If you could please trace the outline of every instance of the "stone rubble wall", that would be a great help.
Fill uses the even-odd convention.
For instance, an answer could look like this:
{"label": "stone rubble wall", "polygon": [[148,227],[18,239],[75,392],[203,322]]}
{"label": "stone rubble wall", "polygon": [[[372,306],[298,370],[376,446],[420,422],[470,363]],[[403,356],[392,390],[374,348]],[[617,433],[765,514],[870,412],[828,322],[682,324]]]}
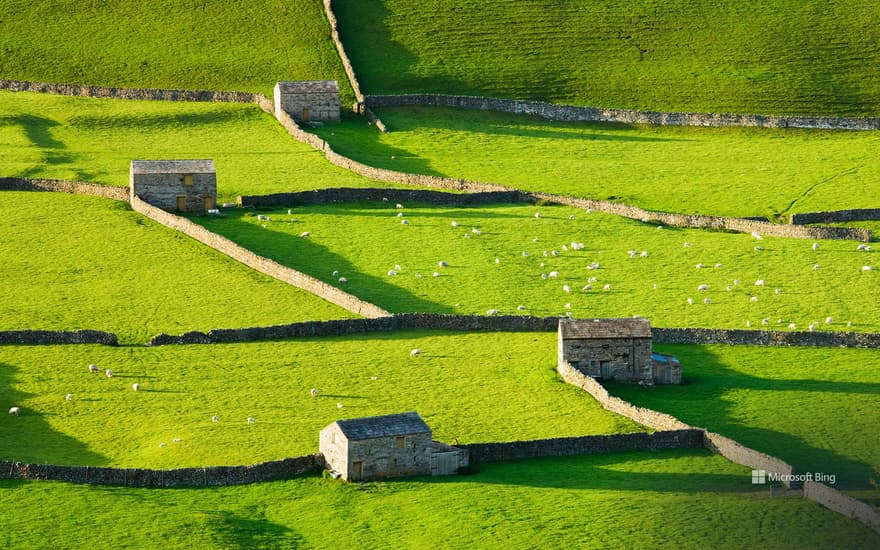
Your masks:
{"label": "stone rubble wall", "polygon": [[796,225],[815,224],[847,223],[857,221],[876,221],[880,220],[880,208],[870,208],[866,209],[854,209],[834,211],[827,211],[790,214],[789,223]]}
{"label": "stone rubble wall", "polygon": [[96,344],[114,346],[118,346],[118,339],[116,334],[95,330],[61,330],[57,331],[45,330],[2,330],[0,334],[0,345],[55,345],[78,344]]}
{"label": "stone rubble wall", "polygon": [[70,84],[46,83],[0,79],[0,90],[20,91],[82,97],[140,100],[211,102],[254,103],[258,94],[247,92],[233,91],[177,90],[138,88],[93,86]]}
{"label": "stone rubble wall", "polygon": [[15,191],[35,191],[56,192],[72,194],[93,196],[115,200],[129,202],[129,187],[120,187],[82,182],[52,179],[39,179],[12,177],[0,177],[0,190]]}
{"label": "stone rubble wall", "polygon": [[255,270],[314,294],[330,302],[364,317],[381,317],[391,315],[387,311],[310,276],[261,256],[187,219],[154,207],[136,197],[132,197],[131,205],[134,210],[159,223],[184,234],[208,246],[217,250]]}
{"label": "stone rubble wall", "polygon": [[464,193],[453,193],[416,189],[362,188],[327,188],[308,191],[252,196],[239,196],[240,206],[252,207],[317,205],[363,201],[372,202],[389,202],[392,206],[397,203],[426,203],[434,205],[458,207],[493,204],[510,204],[530,201],[528,195],[519,191],[507,191]]}
{"label": "stone rubble wall", "polygon": [[370,95],[365,97],[366,104],[372,108],[399,106],[417,106],[448,107],[483,110],[536,116],[552,120],[578,122],[613,122],[617,123],[683,126],[728,127],[798,128],[844,130],[880,130],[880,118],[805,116],[786,116],[645,111],[564,105],[528,100],[516,100],[474,96],[462,96],[439,94],[402,94],[398,95]]}
{"label": "stone rubble wall", "polygon": [[817,482],[808,480],[803,483],[804,497],[814,501],[833,511],[857,520],[880,533],[880,515],[876,509],[866,503],[853,498],[827,485]]}
{"label": "stone rubble wall", "polygon": [[244,466],[225,466],[186,468],[166,470],[53,465],[0,461],[0,479],[52,480],[73,483],[138,487],[222,486],[237,485],[279,480],[319,470],[324,466],[323,457],[320,453]]}

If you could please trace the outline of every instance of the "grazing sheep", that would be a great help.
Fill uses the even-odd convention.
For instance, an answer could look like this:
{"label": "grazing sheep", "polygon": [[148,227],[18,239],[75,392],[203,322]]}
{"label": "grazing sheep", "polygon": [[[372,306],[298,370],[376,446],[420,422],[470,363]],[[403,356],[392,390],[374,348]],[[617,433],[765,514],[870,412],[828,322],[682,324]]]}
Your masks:
{"label": "grazing sheep", "polygon": [[732,291],[732,286],[728,285],[726,287],[727,292],[728,291]]}
{"label": "grazing sheep", "polygon": [[570,293],[571,290],[569,285],[565,284],[567,285],[563,285],[562,290],[567,293]]}
{"label": "grazing sheep", "polygon": [[599,262],[592,262],[587,268],[587,269],[592,270],[598,269],[600,266]]}
{"label": "grazing sheep", "polygon": [[747,328],[751,327],[751,323],[748,319],[745,324]]}
{"label": "grazing sheep", "polygon": [[16,416],[20,416],[20,407],[16,406],[14,406],[9,409],[9,414],[12,415]]}
{"label": "grazing sheep", "polygon": [[707,297],[703,299],[703,303],[708,305],[712,303],[711,299]]}
{"label": "grazing sheep", "polygon": [[817,325],[817,323],[811,323],[808,327],[808,331],[811,332],[812,332],[816,329]]}
{"label": "grazing sheep", "polygon": [[268,221],[269,218],[266,216],[262,214],[259,214],[257,217],[259,221]]}
{"label": "grazing sheep", "polygon": [[755,286],[763,287],[765,286],[765,282],[763,279],[759,279],[754,282]]}
{"label": "grazing sheep", "polygon": [[400,221],[402,225],[407,225],[409,224],[408,220],[404,219]]}
{"label": "grazing sheep", "polygon": [[532,241],[533,243],[537,243],[539,242],[539,238],[538,237],[534,237]]}
{"label": "grazing sheep", "polygon": [[558,278],[558,271],[552,271],[546,275],[548,276],[546,277],[553,278]]}
{"label": "grazing sheep", "polygon": [[501,312],[497,309],[488,309],[486,313],[491,316],[499,314]]}
{"label": "grazing sheep", "polygon": [[697,287],[698,292],[699,291],[708,291],[709,288],[707,284],[702,284]]}
{"label": "grazing sheep", "polygon": [[215,415],[211,417],[211,421],[215,423],[218,422],[219,422],[219,417]]}
{"label": "grazing sheep", "polygon": [[701,263],[699,263],[695,265],[696,270],[697,269],[701,269],[705,266]]}
{"label": "grazing sheep", "polygon": [[347,278],[345,277],[339,277],[338,281],[340,284],[344,284],[347,283]]}
{"label": "grazing sheep", "polygon": [[141,386],[137,383],[133,383],[132,385],[132,389],[136,392],[139,391],[140,387]]}
{"label": "grazing sheep", "polygon": [[397,271],[393,270],[389,270],[387,273],[388,276],[395,276],[398,274]]}
{"label": "grazing sheep", "polygon": [[769,323],[769,318],[765,318],[761,320],[762,325],[768,325]]}
{"label": "grazing sheep", "polygon": [[410,351],[410,357],[416,357],[420,356],[420,349],[416,348],[415,348]]}
{"label": "grazing sheep", "polygon": [[870,271],[872,270],[872,266],[868,265],[863,265],[861,269],[863,271]]}
{"label": "grazing sheep", "polygon": [[471,231],[472,234],[477,235],[481,235],[482,233],[482,231],[476,228],[472,228]]}
{"label": "grazing sheep", "polygon": [[542,273],[541,276],[540,276],[542,280],[546,280],[548,276],[547,275],[547,274]]}
{"label": "grazing sheep", "polygon": [[640,257],[647,257],[649,256],[648,252],[643,250],[640,254]]}
{"label": "grazing sheep", "polygon": [[316,388],[312,388],[310,391],[310,395],[315,398],[318,394],[318,390]]}
{"label": "grazing sheep", "polygon": [[571,249],[574,250],[581,250],[585,248],[585,247],[584,243],[576,242],[572,242],[571,245]]}
{"label": "grazing sheep", "polygon": [[333,278],[334,277],[338,277],[340,273],[339,272],[338,270],[334,270],[332,273]]}
{"label": "grazing sheep", "polygon": [[816,264],[813,266],[813,270],[817,270],[821,269],[821,268],[820,264]]}
{"label": "grazing sheep", "polygon": [[758,245],[757,244],[754,248],[755,251],[762,251],[765,249],[762,246]]}
{"label": "grazing sheep", "polygon": [[111,378],[114,376],[114,372],[110,369],[105,370],[105,374],[107,378]]}
{"label": "grazing sheep", "polygon": [[693,303],[693,299],[690,297],[687,298],[687,303],[690,305],[694,304]]}
{"label": "grazing sheep", "polygon": [[611,284],[605,284],[603,288],[604,291],[610,291],[611,289]]}
{"label": "grazing sheep", "polygon": [[522,257],[528,257],[528,253],[526,251],[522,251]]}
{"label": "grazing sheep", "polygon": [[339,409],[343,408],[343,407],[342,403],[337,403],[337,408]]}
{"label": "grazing sheep", "polygon": [[796,324],[794,323],[790,323],[788,326],[788,328],[793,330],[796,329]]}
{"label": "grazing sheep", "polygon": [[432,276],[435,277],[440,277],[440,273],[435,271],[436,272],[433,272]]}
{"label": "grazing sheep", "polygon": [[629,257],[631,258],[635,258],[637,255],[637,251],[633,250],[629,250],[628,253]]}
{"label": "grazing sheep", "polygon": [[566,303],[564,307],[567,309],[571,309],[571,303]]}
{"label": "grazing sheep", "polygon": [[857,250],[860,251],[870,251],[871,249],[871,247],[867,245],[863,244],[859,244],[857,247]]}
{"label": "grazing sheep", "polygon": [[176,443],[178,443],[182,440],[179,438],[175,438],[171,440],[173,441],[171,442]]}
{"label": "grazing sheep", "polygon": [[403,209],[405,207],[402,204],[398,203],[395,206],[395,208],[399,209]]}
{"label": "grazing sheep", "polygon": [[777,295],[781,294],[781,290],[780,288],[776,288],[774,291],[775,294]]}
{"label": "grazing sheep", "polygon": [[574,220],[575,219],[575,215],[574,214],[570,214],[568,219],[570,220]]}
{"label": "grazing sheep", "polygon": [[247,423],[251,424],[255,423],[255,418],[252,417],[248,417],[247,419]]}
{"label": "grazing sheep", "polygon": [[466,232],[463,236],[463,238],[468,239],[472,238],[471,237],[471,235],[467,233]]}
{"label": "grazing sheep", "polygon": [[300,234],[301,239],[302,238],[306,238],[310,237],[311,234],[310,231],[305,231]]}
{"label": "grazing sheep", "polygon": [[541,216],[540,212],[536,212],[534,216],[537,219],[539,219]]}
{"label": "grazing sheep", "polygon": [[564,244],[563,243],[562,247],[561,247],[563,251],[568,251],[568,246]]}
{"label": "grazing sheep", "polygon": [[683,247],[687,248],[691,245],[687,241],[683,243]]}
{"label": "grazing sheep", "polygon": [[717,269],[719,269],[723,267],[723,264],[721,263],[717,263],[713,266]]}
{"label": "grazing sheep", "polygon": [[70,393],[69,393],[65,396],[65,400],[68,401],[72,401],[73,397],[74,396]]}
{"label": "grazing sheep", "polygon": [[594,276],[593,276],[588,279],[588,283],[594,283],[598,281],[598,278]]}
{"label": "grazing sheep", "polygon": [[761,240],[764,238],[758,233],[753,231],[751,234],[753,237],[759,240]]}
{"label": "grazing sheep", "polygon": [[394,267],[394,269],[399,271],[402,270],[402,266],[399,264],[395,264]]}
{"label": "grazing sheep", "polygon": [[95,364],[90,364],[88,367],[90,373],[91,373],[95,374],[100,372],[100,368]]}
{"label": "grazing sheep", "polygon": [[753,303],[758,301],[758,297],[756,296],[751,296],[750,298],[750,302],[754,302]]}
{"label": "grazing sheep", "polygon": [[593,291],[592,290],[592,285],[588,284],[581,289],[585,292]]}
{"label": "grazing sheep", "polygon": [[556,255],[557,257],[559,253],[558,251],[554,249],[555,250],[551,250],[551,255],[555,257]]}
{"label": "grazing sheep", "polygon": [[456,221],[452,221],[451,224],[452,227],[458,227],[459,225],[460,224]]}
{"label": "grazing sheep", "polygon": [[517,305],[517,310],[522,311],[526,310],[526,307],[523,305],[519,305],[518,307]]}
{"label": "grazing sheep", "polygon": [[500,264],[500,260],[499,258],[495,258],[495,262],[496,264]]}
{"label": "grazing sheep", "polygon": [[166,443],[162,442],[159,445],[160,448],[162,448],[166,447]]}
{"label": "grazing sheep", "polygon": [[825,324],[832,324],[833,322],[833,318],[829,316],[825,320]]}
{"label": "grazing sheep", "polygon": [[398,212],[396,216],[397,217],[403,217],[403,212]]}
{"label": "grazing sheep", "polygon": [[438,264],[439,267],[442,268],[448,267],[449,264],[445,261],[439,261]]}
{"label": "grazing sheep", "polygon": [[819,244],[818,242],[814,242],[812,245],[812,250],[816,251],[817,250],[818,250],[820,245]]}

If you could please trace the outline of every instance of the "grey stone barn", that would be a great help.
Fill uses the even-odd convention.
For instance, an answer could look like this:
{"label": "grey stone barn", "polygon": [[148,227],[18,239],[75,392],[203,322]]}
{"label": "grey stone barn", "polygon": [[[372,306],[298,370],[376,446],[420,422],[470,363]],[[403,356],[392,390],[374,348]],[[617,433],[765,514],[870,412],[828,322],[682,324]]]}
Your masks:
{"label": "grey stone barn", "polygon": [[203,212],[216,207],[217,193],[216,171],[212,160],[132,160],[130,171],[130,197],[136,196],[152,205],[167,211],[196,212]]}
{"label": "grey stone barn", "polygon": [[651,384],[656,383],[681,383],[681,366],[674,357],[652,353],[652,335],[649,320],[641,318],[622,318],[618,319],[600,319],[560,320],[558,327],[558,360],[567,362],[573,367],[594,378]]}
{"label": "grey stone barn", "polygon": [[298,123],[306,123],[314,121],[340,121],[340,101],[338,81],[289,81],[276,83],[274,93],[275,113],[285,111]]}
{"label": "grey stone barn", "polygon": [[424,475],[444,475],[457,473],[459,467],[468,465],[468,451],[431,441],[432,431],[415,411],[389,415],[339,420],[325,427],[320,433],[319,447],[328,469],[339,474],[343,479],[351,481],[363,481],[394,477]]}

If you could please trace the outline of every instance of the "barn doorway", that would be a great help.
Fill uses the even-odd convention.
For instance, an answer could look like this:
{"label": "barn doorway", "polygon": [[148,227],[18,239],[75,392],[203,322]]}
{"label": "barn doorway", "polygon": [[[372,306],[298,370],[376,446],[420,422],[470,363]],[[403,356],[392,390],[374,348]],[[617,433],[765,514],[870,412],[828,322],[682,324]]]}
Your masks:
{"label": "barn doorway", "polygon": [[353,480],[361,480],[363,473],[363,461],[354,461],[352,464],[352,470],[351,475],[348,477]]}
{"label": "barn doorway", "polygon": [[186,211],[186,196],[180,195],[176,197],[177,209],[177,210],[182,211]]}
{"label": "barn doorway", "polygon": [[600,361],[600,374],[601,378],[605,379],[609,379],[613,377],[614,372],[613,371],[613,366],[611,361]]}
{"label": "barn doorway", "polygon": [[305,107],[307,108],[303,108],[302,113],[302,121],[305,123],[309,122],[310,116],[310,112],[309,108]]}
{"label": "barn doorway", "polygon": [[203,200],[204,210],[210,210],[214,208],[215,204],[213,197],[204,197]]}

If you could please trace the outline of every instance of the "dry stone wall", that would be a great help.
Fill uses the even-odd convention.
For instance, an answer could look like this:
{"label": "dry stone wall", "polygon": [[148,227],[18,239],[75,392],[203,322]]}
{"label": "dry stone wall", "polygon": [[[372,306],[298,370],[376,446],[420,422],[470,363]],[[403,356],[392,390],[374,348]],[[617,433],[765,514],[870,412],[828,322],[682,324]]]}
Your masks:
{"label": "dry stone wall", "polygon": [[698,429],[685,429],[687,430],[658,431],[651,434],[645,433],[636,433],[557,438],[525,441],[468,444],[456,446],[468,451],[471,462],[486,462],[531,459],[541,457],[553,457],[633,451],[652,451],[666,449],[703,448],[703,431]]}
{"label": "dry stone wall", "polygon": [[715,344],[769,346],[806,346],[827,347],[872,348],[880,347],[880,334],[875,333],[802,331],[775,331],[728,329],[690,328],[664,328],[652,327],[653,343],[670,344]]}
{"label": "dry stone wall", "polygon": [[115,334],[96,330],[81,330],[61,331],[39,330],[9,330],[0,332],[0,345],[53,345],[76,344],[98,344],[112,346],[118,346],[118,339]]}
{"label": "dry stone wall", "polygon": [[0,461],[0,479],[54,480],[75,483],[140,487],[217,486],[238,485],[284,479],[318,470],[324,466],[323,456],[319,454],[303,456],[245,466],[224,466],[163,470],[34,464],[9,461]]}
{"label": "dry stone wall", "polygon": [[584,122],[613,122],[631,124],[671,125],[680,126],[801,128],[845,130],[880,130],[880,118],[844,118],[813,116],[785,116],[644,111],[561,105],[538,101],[504,99],[474,96],[461,96],[438,94],[404,94],[399,95],[372,95],[364,97],[368,107],[375,108],[397,106],[437,106],[494,111],[537,116],[551,120]]}
{"label": "dry stone wall", "polygon": [[490,204],[505,204],[529,202],[528,195],[519,191],[507,191],[464,193],[454,193],[415,189],[359,188],[327,188],[308,191],[255,196],[240,196],[237,201],[241,206],[248,207],[307,205],[329,204],[361,201],[401,203],[428,203],[434,205],[461,207]]}
{"label": "dry stone wall", "polygon": [[791,214],[789,220],[791,224],[801,225],[808,224],[815,224],[846,223],[856,221],[875,221],[880,220],[880,208],[869,208],[867,209],[855,209]]}
{"label": "dry stone wall", "polygon": [[303,273],[256,254],[247,249],[184,218],[152,206],[136,197],[132,197],[131,204],[133,209],[161,224],[185,234],[206,245],[217,250],[255,270],[319,296],[328,301],[355,313],[367,317],[379,317],[391,315],[387,311]]}
{"label": "dry stone wall", "polygon": [[843,515],[858,520],[880,534],[880,514],[871,506],[826,485],[815,481],[808,480],[803,483],[804,497],[814,501],[830,509]]}
{"label": "dry stone wall", "polygon": [[120,201],[129,201],[129,196],[128,188],[72,181],[51,179],[38,179],[11,177],[0,177],[0,190],[19,191],[43,191],[95,196]]}
{"label": "dry stone wall", "polygon": [[82,97],[142,100],[249,103],[254,103],[256,94],[247,92],[231,91],[179,90],[93,86],[69,84],[46,83],[0,79],[0,90],[20,91]]}

